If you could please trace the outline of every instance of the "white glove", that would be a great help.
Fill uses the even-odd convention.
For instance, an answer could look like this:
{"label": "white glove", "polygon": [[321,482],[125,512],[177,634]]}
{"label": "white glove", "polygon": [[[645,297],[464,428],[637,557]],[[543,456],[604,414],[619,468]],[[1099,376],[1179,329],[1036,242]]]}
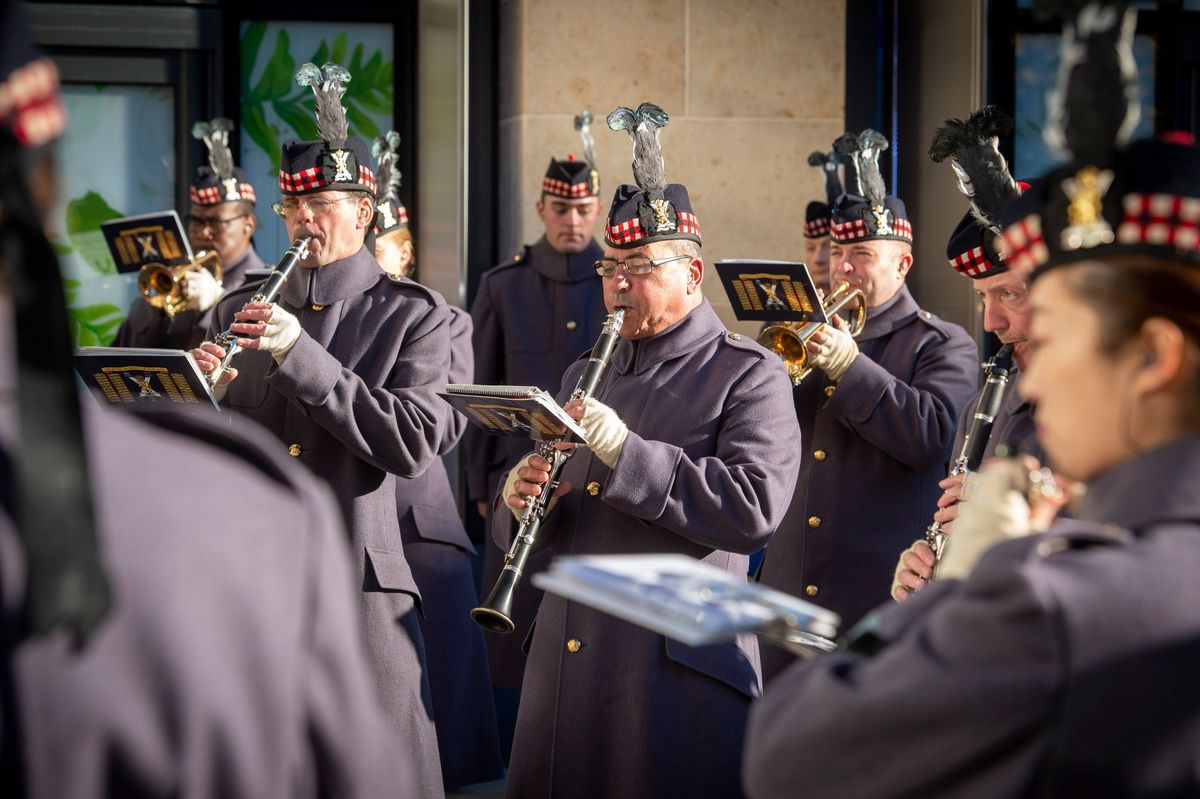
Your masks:
{"label": "white glove", "polygon": [[1019,475],[1015,471],[1023,468],[1018,462],[1000,461],[987,467],[974,479],[970,481],[970,501],[962,501],[952,535],[948,536],[937,571],[937,578],[963,579],[970,575],[980,557],[994,545],[1004,540],[1026,536],[1034,532],[1030,519],[1030,507],[1024,494],[1017,488]]}
{"label": "white glove", "polygon": [[282,363],[288,353],[298,340],[301,328],[298,318],[278,305],[273,305],[271,318],[267,322],[263,333],[258,339],[258,349],[270,353],[277,365]]}
{"label": "white glove", "polygon": [[207,269],[197,269],[188,273],[184,281],[183,295],[185,299],[184,308],[188,310],[207,311],[224,295],[224,289]]}
{"label": "white glove", "polygon": [[628,428],[612,408],[592,398],[588,398],[585,403],[584,415],[580,421],[580,425],[585,431],[588,447],[608,468],[614,468],[628,434]]}
{"label": "white glove", "polygon": [[831,380],[836,382],[841,379],[860,352],[856,342],[848,332],[839,329],[830,324],[825,326],[825,332],[828,338],[818,354],[814,355],[812,359],[812,366],[826,373]]}

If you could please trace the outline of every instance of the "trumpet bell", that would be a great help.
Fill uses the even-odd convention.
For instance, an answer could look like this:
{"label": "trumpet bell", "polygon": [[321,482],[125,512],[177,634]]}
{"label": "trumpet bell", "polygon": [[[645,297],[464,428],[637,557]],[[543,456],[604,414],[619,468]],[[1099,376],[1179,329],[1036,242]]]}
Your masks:
{"label": "trumpet bell", "polygon": [[202,252],[192,263],[171,267],[156,263],[147,264],[140,269],[138,276],[139,293],[148,304],[165,312],[169,317],[173,317],[187,302],[184,290],[184,281],[190,273],[202,269],[210,272],[219,286],[222,281],[223,268],[218,253],[214,251]]}
{"label": "trumpet bell", "polygon": [[[784,361],[793,384],[798,386],[813,369],[808,363],[807,342],[822,325],[818,323],[806,322],[802,323],[780,323],[766,326],[756,339],[759,344],[780,356]],[[852,337],[857,337],[866,322],[866,311],[862,290],[852,288],[848,282],[842,280],[821,304],[827,318],[831,317],[857,298],[858,303],[849,320],[849,332]]]}

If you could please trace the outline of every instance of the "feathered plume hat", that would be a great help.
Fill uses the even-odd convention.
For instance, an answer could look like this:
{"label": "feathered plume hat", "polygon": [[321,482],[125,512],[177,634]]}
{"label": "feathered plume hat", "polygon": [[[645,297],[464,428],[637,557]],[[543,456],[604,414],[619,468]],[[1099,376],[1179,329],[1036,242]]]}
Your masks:
{"label": "feathered plume hat", "polygon": [[1010,270],[1035,275],[1052,266],[1119,253],[1143,253],[1200,263],[1200,152],[1189,134],[1175,134],[1128,143],[1139,119],[1136,71],[1132,51],[1136,12],[1128,0],[1095,0],[1087,2],[1061,0],[1041,6],[1062,16],[1064,22],[1057,90],[1049,96],[1046,141],[1069,157],[1067,164],[1050,172],[1006,209],[1003,234]]}
{"label": "feathered plume hat", "polygon": [[949,119],[935,132],[929,151],[932,160],[939,163],[948,159],[957,177],[958,187],[972,206],[952,233],[947,248],[949,264],[958,272],[974,279],[986,277],[1007,271],[1007,264],[998,245],[1001,232],[1002,213],[1009,202],[1019,196],[1022,187],[1011,176],[1005,159],[998,149],[999,137],[1012,131],[1013,121],[997,107],[989,105],[971,114],[967,120]]}
{"label": "feathered plume hat", "polygon": [[888,194],[878,163],[880,155],[890,144],[881,133],[867,128],[861,134],[845,133],[834,142],[834,151],[848,159],[854,166],[857,183],[857,194],[843,194],[834,205],[831,217],[831,237],[834,242],[843,243],[872,240],[898,240],[911,243],[914,239],[903,201]]}
{"label": "feathered plume hat", "polygon": [[256,202],[255,191],[242,170],[234,165],[229,139],[233,126],[231,119],[220,117],[209,121],[196,122],[192,129],[192,136],[204,142],[208,155],[208,165],[198,167],[190,189],[191,203],[208,206],[226,202],[241,201]]}
{"label": "feathered plume hat", "polygon": [[590,110],[586,109],[574,117],[574,127],[580,133],[585,161],[577,161],[572,153],[564,160],[551,159],[543,180],[541,193],[566,199],[579,199],[598,196],[600,191],[599,174],[596,167],[593,139],[590,132],[590,128],[593,118]]}
{"label": "feathered plume hat", "polygon": [[371,151],[376,161],[376,176],[377,184],[374,232],[378,236],[408,228],[408,214],[398,195],[401,179],[398,162],[398,148],[401,140],[397,131],[389,130],[385,135],[376,138],[372,145]]}
{"label": "feathered plume hat", "polygon": [[831,212],[838,197],[843,194],[843,188],[838,169],[845,161],[845,157],[835,151],[826,152],[815,151],[808,156],[809,165],[821,169],[824,178],[826,201],[812,201],[807,204],[803,234],[805,238],[816,239],[830,235]]}
{"label": "feathered plume hat", "polygon": [[633,142],[633,172],[636,185],[624,184],[617,187],[606,222],[605,239],[610,246],[622,249],[634,248],[656,241],[685,239],[701,244],[700,229],[685,186],[667,183],[659,138],[661,129],[668,124],[669,118],[666,112],[656,105],[644,102],[635,111],[619,106],[607,116],[607,124],[613,131],[626,130]]}
{"label": "feathered plume hat", "polygon": [[320,69],[311,63],[304,63],[294,76],[298,85],[311,87],[315,96],[315,107],[319,141],[288,140],[283,143],[280,174],[280,190],[283,195],[299,195],[330,190],[365,190],[374,195],[376,186],[375,176],[369,166],[368,147],[361,138],[350,136],[344,109],[340,101],[351,78],[349,72],[337,64],[327,63]]}

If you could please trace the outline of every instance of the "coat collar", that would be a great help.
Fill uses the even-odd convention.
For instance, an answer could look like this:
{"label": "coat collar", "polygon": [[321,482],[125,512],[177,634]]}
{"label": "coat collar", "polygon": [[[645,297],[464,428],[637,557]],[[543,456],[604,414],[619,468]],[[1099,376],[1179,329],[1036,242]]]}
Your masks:
{"label": "coat collar", "polygon": [[612,365],[619,372],[640,374],[657,365],[692,352],[715,337],[723,335],[728,331],[705,298],[700,305],[695,308],[674,325],[648,338],[636,340],[621,340],[612,357]]}
{"label": "coat collar", "polygon": [[590,279],[599,280],[594,268],[595,262],[603,256],[603,251],[593,238],[582,252],[572,255],[565,255],[554,250],[543,235],[529,250],[528,265],[541,275],[555,282],[574,283]]}
{"label": "coat collar", "polygon": [[1078,509],[1077,517],[1084,520],[1110,523],[1136,531],[1156,524],[1180,521],[1200,522],[1200,481],[1195,477],[1200,471],[1200,434],[1193,434],[1176,440],[1110,468],[1090,483]]}
{"label": "coat collar", "polygon": [[308,305],[325,306],[361,294],[385,278],[385,273],[365,246],[352,256],[312,269],[306,269],[298,266],[285,285],[282,294],[284,301],[295,308]]}
{"label": "coat collar", "polygon": [[920,310],[906,285],[902,285],[898,293],[882,305],[868,311],[868,317],[863,330],[857,338],[860,342],[882,337],[905,325]]}

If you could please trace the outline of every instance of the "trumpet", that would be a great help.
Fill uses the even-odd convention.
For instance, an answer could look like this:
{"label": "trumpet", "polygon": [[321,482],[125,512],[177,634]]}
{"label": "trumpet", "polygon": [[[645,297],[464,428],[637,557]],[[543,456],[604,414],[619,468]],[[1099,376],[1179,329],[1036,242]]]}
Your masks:
{"label": "trumpet", "polygon": [[[807,341],[825,323],[815,322],[800,323],[779,323],[765,326],[757,338],[758,344],[777,354],[784,360],[793,385],[799,385],[812,370],[806,346]],[[858,299],[859,303],[850,320],[849,334],[856,338],[866,322],[866,309],[861,289],[852,289],[848,281],[840,281],[833,291],[823,300],[822,307],[827,318],[831,318],[853,300]]]}
{"label": "trumpet", "polygon": [[[250,299],[250,303],[274,303],[285,283],[299,261],[307,257],[312,236],[299,236],[285,253],[270,275]],[[238,343],[238,336],[230,328],[215,337],[214,342],[226,350],[226,354],[219,365],[207,375],[208,385],[214,389],[218,386],[220,378],[229,367],[234,356],[242,349]]]}
{"label": "trumpet", "polygon": [[206,270],[210,272],[218,285],[222,284],[222,266],[218,253],[214,250],[200,253],[196,259],[188,264],[169,267],[159,263],[146,264],[140,270],[138,276],[138,285],[141,296],[150,305],[165,312],[170,319],[185,306],[187,299],[184,294],[184,282],[189,274],[195,271]]}

